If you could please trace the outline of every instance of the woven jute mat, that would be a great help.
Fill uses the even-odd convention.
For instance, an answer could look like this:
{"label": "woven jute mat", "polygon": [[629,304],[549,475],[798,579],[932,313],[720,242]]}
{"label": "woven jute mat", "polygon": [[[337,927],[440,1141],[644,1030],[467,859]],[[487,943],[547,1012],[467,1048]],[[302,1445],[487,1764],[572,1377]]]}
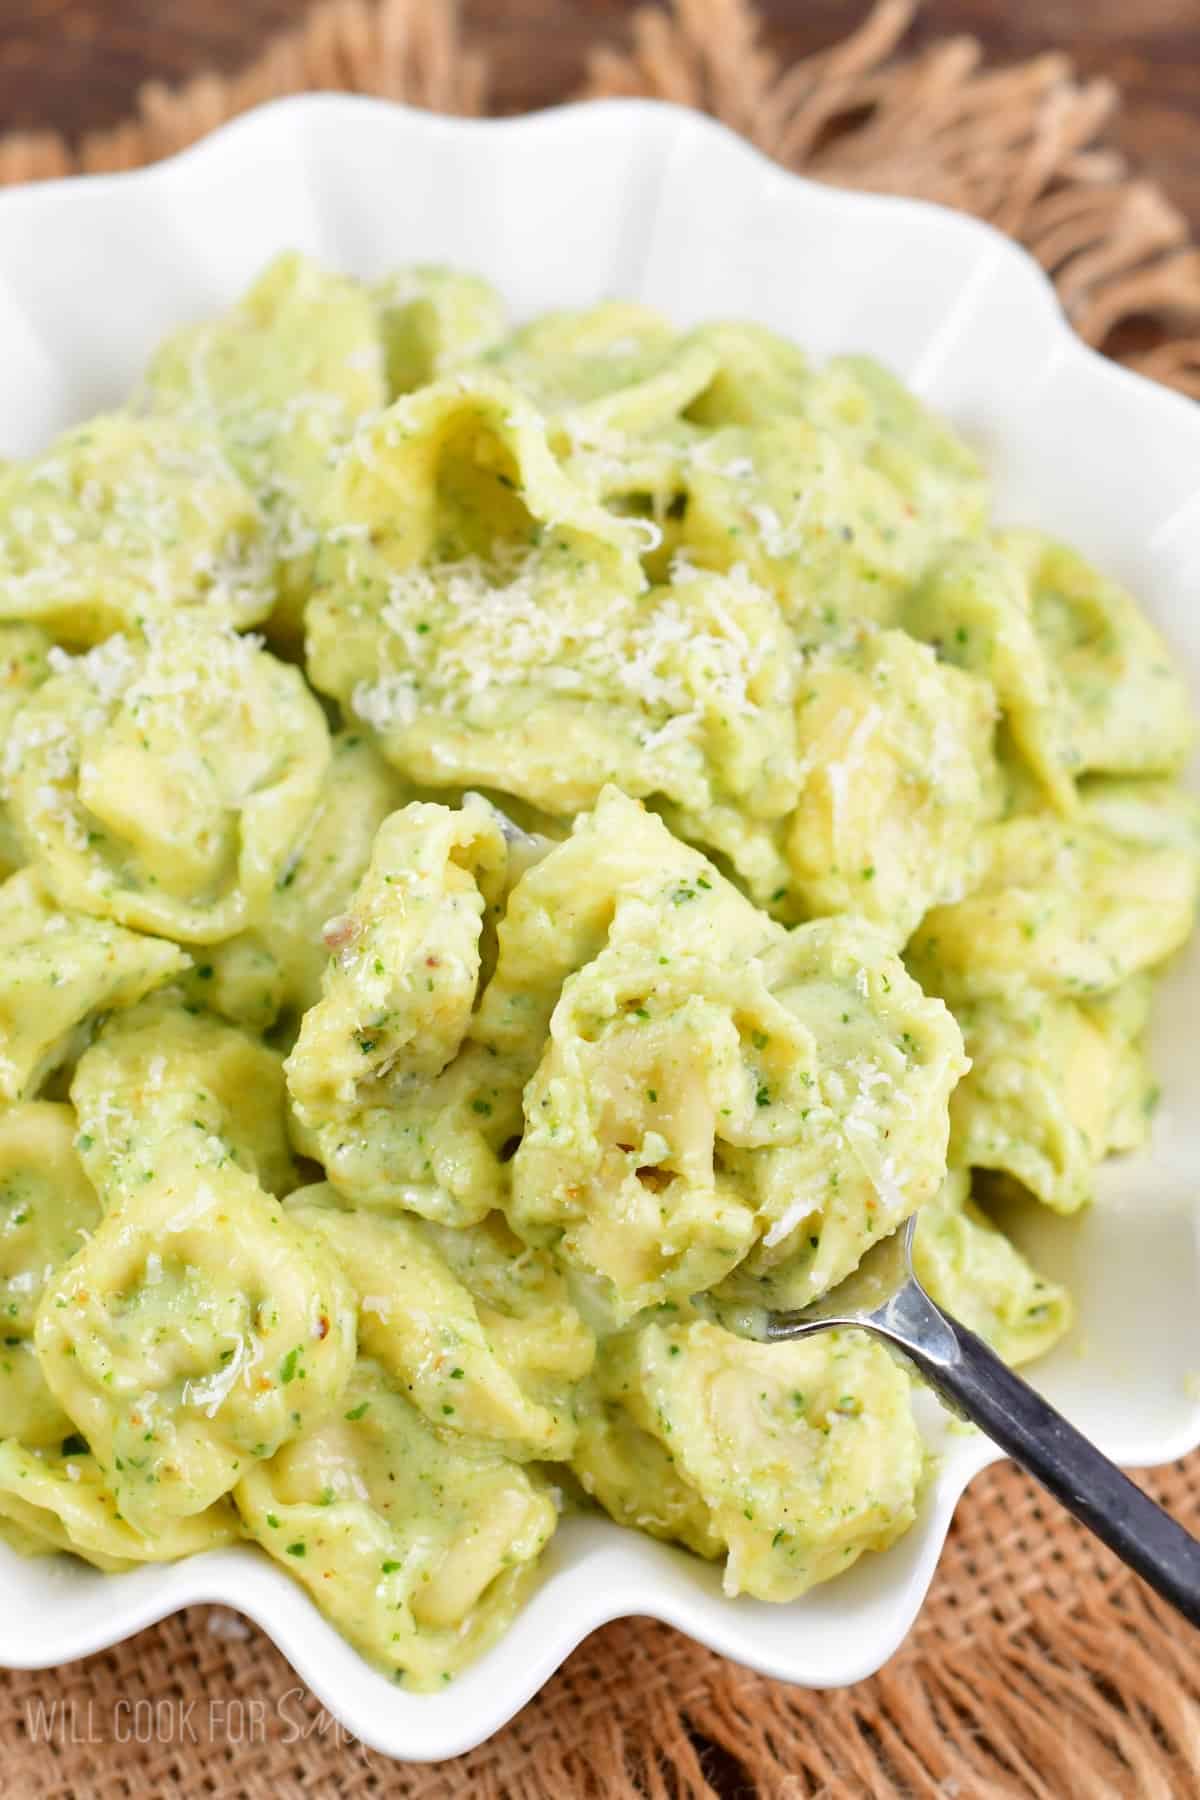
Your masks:
{"label": "woven jute mat", "polygon": [[[192,1608],[111,1651],[56,1672],[0,1676],[0,1797],[11,1800],[129,1800],[178,1794],[247,1800],[382,1794],[453,1800],[735,1800],[920,1800],[1193,1800],[1200,1792],[1200,1663],[1190,1631],[1016,1471],[1005,1465],[978,1477],[961,1504],[930,1597],[907,1643],[877,1677],[845,1691],[810,1693],[754,1676],[650,1621],[626,1620],[593,1635],[508,1729],[471,1755],[440,1766],[396,1765],[346,1740],[263,1635],[224,1609]],[[1108,83],[1077,81],[1066,58],[1051,53],[1014,68],[985,68],[975,42],[955,38],[906,57],[907,0],[883,0],[851,36],[821,55],[784,69],[763,48],[748,0],[676,0],[672,10],[637,14],[626,52],[594,55],[584,93],[660,95],[716,113],[781,161],[838,184],[923,195],[983,215],[1025,243],[1050,273],[1080,334],[1144,371],[1200,396],[1200,252],[1167,196],[1126,167],[1104,136],[1119,102]],[[309,88],[355,89],[460,114],[487,110],[487,71],[445,0],[332,0],[233,79],[202,76],[178,90],[147,86],[129,123],[70,145],[54,134],[23,134],[0,141],[0,182],[135,166],[176,150],[253,103]],[[1141,1479],[1158,1500],[1195,1529],[1200,1523],[1200,1453]]]}

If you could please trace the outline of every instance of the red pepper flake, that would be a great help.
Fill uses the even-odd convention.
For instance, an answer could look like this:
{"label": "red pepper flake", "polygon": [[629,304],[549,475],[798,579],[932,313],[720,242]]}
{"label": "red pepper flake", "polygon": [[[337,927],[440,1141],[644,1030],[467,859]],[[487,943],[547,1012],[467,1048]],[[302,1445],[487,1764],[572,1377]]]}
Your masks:
{"label": "red pepper flake", "polygon": [[344,948],[356,939],[361,929],[361,922],[351,914],[340,914],[328,919],[322,928],[321,936],[324,946],[332,952]]}

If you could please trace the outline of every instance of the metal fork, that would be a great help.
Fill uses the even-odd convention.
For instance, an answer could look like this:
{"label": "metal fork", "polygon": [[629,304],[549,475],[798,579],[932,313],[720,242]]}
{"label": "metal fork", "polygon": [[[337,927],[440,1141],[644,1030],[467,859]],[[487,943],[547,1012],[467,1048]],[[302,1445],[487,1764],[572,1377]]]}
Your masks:
{"label": "metal fork", "polygon": [[867,1330],[901,1352],[952,1411],[975,1424],[1194,1625],[1200,1625],[1200,1542],[1142,1491],[1119,1468],[973,1333],[934,1302],[915,1275],[912,1254],[918,1220],[914,1215],[901,1230],[871,1248],[857,1270],[827,1294],[796,1311],[773,1311],[713,1302],[712,1296],[698,1297],[697,1304],[730,1331],[768,1343],[796,1340],[837,1326]]}

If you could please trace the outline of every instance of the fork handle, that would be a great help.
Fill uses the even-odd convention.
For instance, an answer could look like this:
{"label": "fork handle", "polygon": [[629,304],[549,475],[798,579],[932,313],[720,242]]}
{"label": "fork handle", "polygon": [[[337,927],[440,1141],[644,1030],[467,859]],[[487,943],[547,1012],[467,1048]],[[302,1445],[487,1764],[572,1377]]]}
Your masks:
{"label": "fork handle", "polygon": [[941,1311],[915,1280],[910,1279],[887,1306],[863,1323],[903,1352],[949,1407],[978,1426],[1192,1624],[1200,1627],[1200,1542],[1144,1492],[1022,1378],[1011,1370],[979,1336]]}

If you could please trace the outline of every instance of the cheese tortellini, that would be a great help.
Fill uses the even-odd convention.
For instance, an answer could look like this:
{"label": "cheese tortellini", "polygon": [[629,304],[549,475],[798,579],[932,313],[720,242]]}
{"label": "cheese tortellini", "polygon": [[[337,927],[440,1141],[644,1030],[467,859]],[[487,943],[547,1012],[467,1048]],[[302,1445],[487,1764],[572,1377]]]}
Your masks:
{"label": "cheese tortellini", "polygon": [[785,1263],[800,1303],[848,1274],[873,1239],[892,1230],[937,1187],[944,1166],[946,1102],[963,1065],[959,1033],[947,1011],[923,996],[879,935],[858,923],[816,920],[789,933],[761,915],[699,855],[674,844],[661,824],[616,793],[606,793],[595,813],[577,824],[577,842],[550,853],[527,878],[552,929],[554,904],[573,904],[557,864],[587,855],[588,838],[620,838],[633,865],[608,898],[611,914],[602,946],[565,980],[549,1022],[549,1042],[523,1094],[524,1132],[512,1163],[511,1222],[532,1241],[551,1244],[568,1263],[602,1279],[621,1314],[711,1288],[745,1264],[745,1280]]}
{"label": "cheese tortellini", "polygon": [[1200,804],[1181,785],[1193,713],[1173,658],[1132,597],[1066,545],[990,521],[987,475],[972,448],[870,357],[814,358],[757,324],[718,319],[682,332],[651,308],[615,299],[510,325],[500,296],[478,276],[422,263],[367,281],[285,254],[227,311],[178,330],[155,354],[132,401],[0,473],[0,1537],[27,1555],[70,1553],[112,1573],[240,1542],[277,1560],[364,1656],[413,1689],[438,1689],[501,1633],[533,1586],[563,1507],[586,1507],[723,1564],[726,1592],[785,1602],[893,1542],[914,1519],[927,1469],[907,1371],[856,1331],[764,1346],[719,1322],[823,1295],[915,1211],[917,1268],[930,1293],[1016,1364],[1045,1354],[1072,1328],[1072,1298],[1022,1254],[1022,1208],[1083,1209],[1101,1159],[1145,1141],[1157,1093],[1144,1046],[1155,978],[1189,935],[1200,885]]}
{"label": "cheese tortellini", "polygon": [[481,925],[487,904],[501,893],[508,853],[497,814],[480,800],[457,810],[418,802],[387,819],[375,838],[370,868],[356,891],[351,909],[328,933],[333,954],[326,970],[323,999],[306,1014],[288,1065],[289,1087],[302,1123],[340,1117],[367,1101],[382,1080],[413,1081],[440,1073],[459,1048],[471,1016],[479,978]]}
{"label": "cheese tortellini", "polygon": [[70,1106],[37,1100],[0,1111],[0,1322],[7,1337],[31,1335],[38,1300],[50,1275],[80,1247],[85,1234],[93,1230],[101,1215],[96,1193],[83,1172],[75,1148],[75,1122]]}
{"label": "cheese tortellini", "polygon": [[192,430],[181,418],[144,419],[112,413],[68,433],[33,463],[0,469],[0,618],[40,626],[73,648],[97,643],[115,632],[141,633],[151,623],[182,615],[208,624],[244,627],[264,619],[272,603],[263,513],[210,435]]}
{"label": "cheese tortellini", "polygon": [[1093,1168],[1110,1150],[1134,1148],[1144,1136],[1153,1088],[1138,1041],[1146,1010],[1129,1026],[1111,1006],[1089,1005],[1032,991],[963,1004],[957,1009],[972,1067],[950,1102],[956,1153],[970,1166],[1007,1172],[1051,1208],[1073,1212],[1090,1198]]}
{"label": "cheese tortellini", "polygon": [[389,399],[420,388],[457,365],[484,355],[504,337],[507,313],[498,293],[482,278],[435,265],[420,265],[390,273],[373,286],[372,297],[379,314]]}
{"label": "cheese tortellini", "polygon": [[1012,817],[981,834],[979,877],[965,898],[929,910],[909,944],[910,964],[924,984],[952,999],[1009,992],[1021,987],[1080,998],[1109,991],[1140,972],[1155,967],[1183,945],[1190,931],[1200,882],[1200,861],[1194,851],[1167,844],[1138,844],[1085,821],[1065,821],[1050,813]]}
{"label": "cheese tortellini", "polygon": [[38,1302],[50,1278],[78,1249],[101,1215],[97,1196],[82,1168],[75,1147],[75,1118],[69,1105],[36,1100],[0,1110],[0,1439],[11,1437],[34,1449],[56,1447],[73,1435],[75,1426],[50,1393],[32,1340]]}
{"label": "cheese tortellini", "polygon": [[386,397],[386,355],[375,304],[360,285],[296,253],[277,258],[230,314],[183,329],[160,346],[147,377],[146,396],[157,420],[184,421],[220,446],[261,507],[270,587],[267,607],[271,636],[291,648],[298,642],[320,538],[314,524],[331,452],[349,436],[358,420],[378,409]]}
{"label": "cheese tortellini", "polygon": [[600,1404],[587,1420],[572,1466],[584,1485],[618,1519],[659,1536],[677,1538],[705,1557],[726,1554],[724,1589],[776,1601],[789,1599],[850,1566],[865,1550],[885,1548],[911,1524],[925,1462],[911,1412],[907,1380],[882,1347],[853,1332],[773,1346],[741,1341],[712,1323],[697,1321],[670,1325],[651,1323],[613,1343],[599,1373]]}
{"label": "cheese tortellini", "polygon": [[524,1247],[495,1215],[479,1225],[455,1231],[403,1214],[391,1216],[348,1208],[331,1187],[302,1188],[288,1205],[290,1215],[326,1238],[360,1295],[359,1342],[400,1383],[413,1404],[435,1427],[496,1443],[518,1460],[564,1457],[575,1439],[572,1385],[588,1372],[594,1356],[594,1337],[570,1302],[564,1276],[550,1257]]}
{"label": "cheese tortellini", "polygon": [[13,1437],[0,1442],[0,1534],[29,1554],[69,1551],[104,1572],[118,1572],[149,1561],[171,1561],[236,1542],[241,1534],[237,1516],[228,1501],[219,1502],[199,1513],[163,1521],[150,1537],[124,1518],[118,1500],[85,1444],[66,1439],[59,1450],[30,1449]]}
{"label": "cheese tortellini", "polygon": [[[51,638],[39,626],[0,622],[0,752],[7,738],[13,721],[25,700],[48,675],[50,668],[49,652],[54,647]],[[20,868],[25,861],[25,851],[5,806],[0,798],[0,879]]]}
{"label": "cheese tortellini", "polygon": [[1157,1092],[1142,1046],[1149,1008],[1151,974],[1189,935],[1200,885],[1195,806],[1161,782],[1085,783],[1066,819],[1056,810],[1018,810],[981,834],[978,883],[963,900],[931,909],[908,944],[908,965],[926,990],[944,995],[962,1027],[970,1068],[951,1099],[951,1146],[955,1162],[1004,1174],[1056,1211],[1073,1212],[1091,1200],[1095,1167],[1108,1152],[1134,1149],[1145,1139]]}
{"label": "cheese tortellini", "polygon": [[50,1391],[79,1426],[128,1522],[151,1534],[161,1523],[201,1513],[234,1487],[246,1467],[304,1432],[340,1398],[356,1348],[353,1293],[339,1267],[230,1156],[222,1141],[177,1128],[160,1142],[139,1188],[109,1210],[87,1242],[47,1286],[40,1303],[34,1334]]}
{"label": "cheese tortellini", "polygon": [[275,885],[268,910],[256,926],[199,952],[184,982],[190,1005],[212,1011],[257,1033],[293,1027],[321,995],[321,982],[328,956],[324,928],[343,911],[369,860],[374,836],[383,821],[407,795],[404,785],[360,732],[340,732],[332,741],[330,762],[314,808]]}
{"label": "cheese tortellini", "polygon": [[34,1098],[50,1075],[84,1046],[95,1017],[130,1005],[187,967],[189,958],[175,945],[81,913],[60,910],[40,887],[32,870],[23,870],[0,886],[0,1103]]}
{"label": "cheese tortellini", "polygon": [[969,1171],[958,1168],[951,1170],[941,1191],[921,1213],[914,1249],[914,1265],[922,1284],[937,1301],[983,1338],[1010,1364],[1017,1365],[1032,1360],[1053,1346],[1071,1324],[1073,1309],[1069,1293],[1059,1284],[1040,1277],[1010,1237],[994,1223],[972,1197]]}
{"label": "cheese tortellini", "polygon": [[16,717],[5,750],[13,817],[44,879],[62,905],[185,943],[217,943],[263,917],[318,798],[331,755],[326,721],[298,671],[276,660],[252,639],[171,619],[137,642],[117,634],[78,659],[64,658]]}
{"label": "cheese tortellini", "polygon": [[282,1059],[276,1050],[216,1018],[181,1007],[177,993],[156,997],[107,1021],[77,1064],[69,1093],[79,1122],[78,1152],[106,1206],[137,1189],[152,1177],[156,1145],[174,1129],[194,1134],[197,1142],[217,1144],[234,1163],[254,1174],[266,1189],[282,1198],[294,1184],[295,1168],[288,1143]]}
{"label": "cheese tortellini", "polygon": [[431,1427],[375,1363],[359,1361],[337,1411],[294,1444],[246,1474],[235,1491],[235,1501],[250,1534],[310,1588],[339,1627],[377,1663],[418,1690],[436,1687],[498,1636],[532,1583],[538,1554],[558,1523],[554,1500],[544,1480],[483,1443],[463,1444]]}
{"label": "cheese tortellini", "polygon": [[799,744],[806,774],[787,826],[787,858],[793,894],[807,916],[851,912],[877,921],[902,944],[932,905],[957,897],[970,884],[980,831],[992,809],[993,694],[984,684],[946,664],[902,631],[871,633],[825,667],[816,661],[798,693]]}
{"label": "cheese tortellini", "polygon": [[1009,532],[1000,535],[999,544],[1027,582],[1034,628],[1044,656],[1055,671],[1065,704],[1061,708],[1070,764],[1077,773],[1102,772],[1111,775],[1153,775],[1177,772],[1186,756],[1193,737],[1193,718],[1187,694],[1164,641],[1127,592],[1098,573],[1077,553],[1034,532]]}
{"label": "cheese tortellini", "polygon": [[366,1205],[386,1204],[386,1190],[423,1171],[440,1193],[406,1197],[410,1208],[449,1223],[473,1223],[459,1198],[464,1170],[480,1207],[501,1207],[518,1235],[595,1280],[618,1315],[715,1286],[752,1255],[747,1280],[782,1263],[815,1294],[853,1269],[867,1245],[937,1190],[945,1164],[946,1102],[963,1065],[959,1033],[945,1007],[924,998],[882,937],[866,925],[818,920],[789,933],[752,906],[703,856],[674,840],[661,822],[614,789],[516,882],[497,932],[497,966],[480,994],[480,938],[489,895],[502,894],[506,839],[483,801],[451,809],[414,803],[380,829],[371,868],[344,919],[322,1002],[306,1015],[287,1073],[302,1144],[317,1153],[343,1191]]}

